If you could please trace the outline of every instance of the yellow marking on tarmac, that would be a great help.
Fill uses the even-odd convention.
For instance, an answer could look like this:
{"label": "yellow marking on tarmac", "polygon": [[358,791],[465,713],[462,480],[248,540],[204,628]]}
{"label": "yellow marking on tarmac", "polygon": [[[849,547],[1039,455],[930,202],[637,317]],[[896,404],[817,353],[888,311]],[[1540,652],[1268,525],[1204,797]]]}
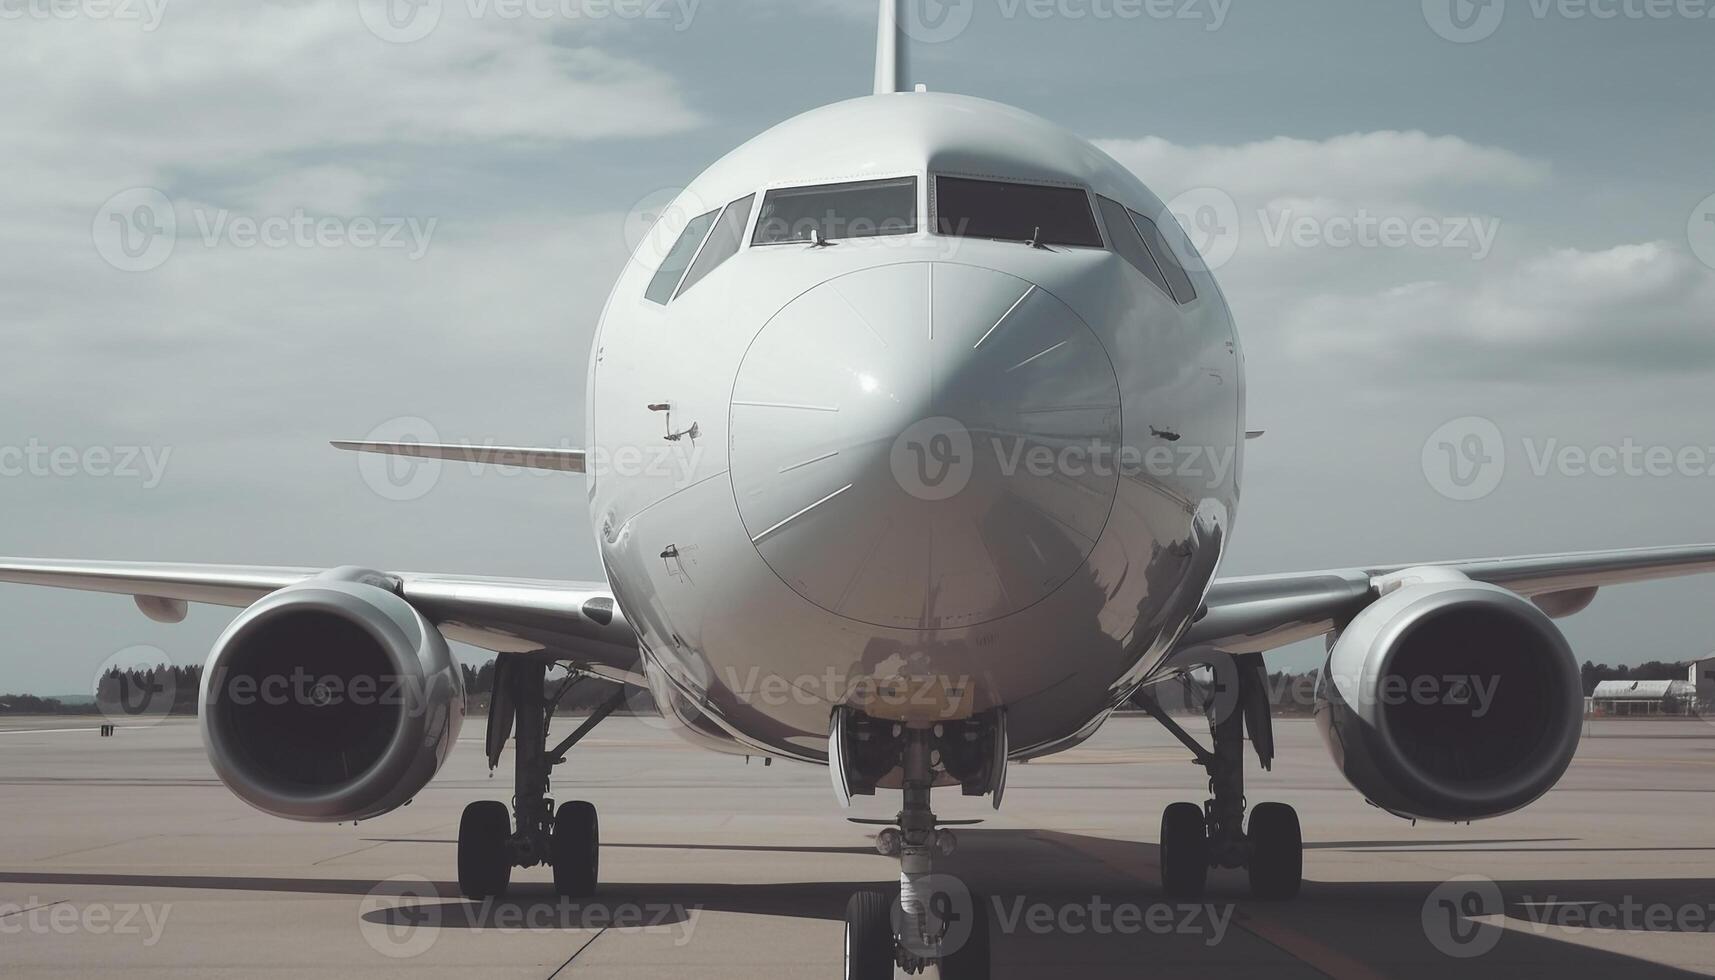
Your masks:
{"label": "yellow marking on tarmac", "polygon": [[[1293,928],[1277,918],[1253,909],[1240,908],[1235,911],[1233,921],[1238,927],[1334,980],[1383,980],[1382,974],[1347,955]],[[1136,842],[1085,837],[1039,830],[1031,836],[1073,850],[1151,885],[1159,882],[1159,863],[1142,856]]]}

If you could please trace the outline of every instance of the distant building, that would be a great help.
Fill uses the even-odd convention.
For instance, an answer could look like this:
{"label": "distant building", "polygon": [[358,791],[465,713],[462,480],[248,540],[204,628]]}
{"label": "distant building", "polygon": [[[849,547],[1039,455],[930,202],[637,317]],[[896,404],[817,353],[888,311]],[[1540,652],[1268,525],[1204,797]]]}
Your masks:
{"label": "distant building", "polygon": [[[1590,699],[1591,713],[1599,716],[1682,715],[1696,713],[1698,698],[1697,686],[1691,680],[1611,680],[1598,683]],[[1715,661],[1711,661],[1711,669],[1715,671]]]}
{"label": "distant building", "polygon": [[1688,681],[1695,685],[1697,701],[1701,709],[1706,712],[1715,711],[1715,655],[1689,664]]}

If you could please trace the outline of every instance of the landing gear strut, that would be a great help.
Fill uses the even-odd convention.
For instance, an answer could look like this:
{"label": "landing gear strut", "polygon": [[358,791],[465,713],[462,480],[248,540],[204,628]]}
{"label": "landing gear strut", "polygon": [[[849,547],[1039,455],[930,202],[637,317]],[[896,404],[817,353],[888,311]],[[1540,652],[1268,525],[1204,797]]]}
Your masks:
{"label": "landing gear strut", "polygon": [[[991,723],[1002,730],[979,741],[964,723],[956,734],[948,726],[908,727],[845,714],[844,709],[835,712],[835,747],[863,742],[848,772],[847,759],[833,758],[836,785],[874,792],[861,767],[874,764],[885,733],[886,755],[895,760],[902,777],[903,805],[895,821],[877,834],[876,849],[885,856],[898,856],[901,865],[898,897],[880,890],[855,893],[846,907],[845,980],[889,980],[897,967],[914,976],[935,964],[944,980],[987,980],[990,964],[989,931],[985,904],[954,877],[933,874],[934,856],[950,856],[957,846],[953,833],[941,826],[930,805],[931,788],[936,780],[935,759],[948,760],[960,745],[983,744],[997,747],[998,759],[984,758],[965,788],[969,796],[981,788],[994,793],[1004,786],[1005,751],[1004,714],[996,714]],[[848,724],[858,731],[855,735],[837,730]]]}
{"label": "landing gear strut", "polygon": [[1251,809],[1248,829],[1245,824],[1244,755],[1247,728],[1264,769],[1272,766],[1273,736],[1266,691],[1266,678],[1259,655],[1245,655],[1220,665],[1215,672],[1217,685],[1235,685],[1232,691],[1221,691],[1206,705],[1213,741],[1213,751],[1204,748],[1151,700],[1143,699],[1146,709],[1187,747],[1208,773],[1212,798],[1201,807],[1191,803],[1174,803],[1164,812],[1161,825],[1161,867],[1163,889],[1171,898],[1193,900],[1202,897],[1209,867],[1246,868],[1254,898],[1282,901],[1296,897],[1302,884],[1302,834],[1296,810],[1282,803],[1260,803]]}
{"label": "landing gear strut", "polygon": [[599,880],[599,823],[594,805],[581,801],[566,802],[557,809],[548,795],[552,768],[565,761],[566,753],[624,702],[623,688],[598,707],[578,729],[551,750],[546,742],[548,725],[558,704],[583,678],[575,674],[563,684],[552,699],[545,695],[547,664],[506,655],[497,660],[487,742],[491,768],[497,765],[509,733],[516,737],[515,790],[510,814],[504,803],[483,800],[466,806],[460,826],[458,845],[459,890],[469,899],[503,897],[509,886],[512,869],[551,865],[557,892],[566,898],[592,894]]}

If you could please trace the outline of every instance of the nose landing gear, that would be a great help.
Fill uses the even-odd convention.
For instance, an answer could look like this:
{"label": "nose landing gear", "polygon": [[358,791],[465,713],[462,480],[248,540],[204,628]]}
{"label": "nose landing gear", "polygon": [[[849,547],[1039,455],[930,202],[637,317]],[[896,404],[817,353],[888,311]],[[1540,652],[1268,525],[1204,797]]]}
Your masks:
{"label": "nose landing gear", "polygon": [[877,835],[877,851],[900,860],[898,894],[877,890],[855,893],[847,905],[844,954],[845,980],[889,980],[897,967],[910,975],[922,974],[933,964],[945,980],[986,980],[990,971],[989,928],[985,904],[954,876],[934,874],[934,857],[953,854],[957,838],[939,822],[930,805],[930,791],[936,780],[935,760],[945,761],[955,753],[954,745],[968,746],[979,740],[997,754],[980,760],[980,766],[956,774],[969,796],[998,791],[1004,784],[1005,752],[1004,713],[997,712],[976,726],[997,726],[1002,733],[948,730],[946,726],[910,727],[879,722],[841,708],[834,713],[831,764],[844,801],[852,793],[874,793],[874,778],[897,767],[902,779],[903,805],[896,820]]}

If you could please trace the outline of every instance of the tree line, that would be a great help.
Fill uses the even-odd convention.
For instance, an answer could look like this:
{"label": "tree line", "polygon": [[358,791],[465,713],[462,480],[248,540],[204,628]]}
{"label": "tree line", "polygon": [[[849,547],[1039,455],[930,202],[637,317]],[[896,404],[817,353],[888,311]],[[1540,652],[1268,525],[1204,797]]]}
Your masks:
{"label": "tree line", "polygon": [[[103,705],[137,703],[139,698],[171,694],[171,715],[195,716],[203,669],[200,665],[184,666],[163,665],[152,669],[112,669],[102,676],[93,701],[64,702],[60,699],[26,695],[0,695],[0,714],[29,715],[48,714],[101,714]],[[1268,674],[1268,694],[1276,715],[1283,717],[1306,716],[1313,712],[1315,687],[1319,671],[1296,673],[1282,671]],[[1653,661],[1633,666],[1584,663],[1581,669],[1584,694],[1590,696],[1599,682],[1611,680],[1641,681],[1686,679],[1688,664]],[[1150,698],[1173,714],[1197,713],[1207,692],[1195,684],[1170,681],[1141,689],[1132,704],[1141,707],[1141,699]],[[491,660],[477,667],[462,665],[469,708],[486,711],[493,688],[495,662]],[[611,685],[591,683],[573,686],[561,702],[561,711],[576,712],[594,708],[611,695]],[[544,692],[552,698],[565,682],[563,675],[550,673]],[[628,709],[649,704],[647,692],[636,692],[628,701]]]}

